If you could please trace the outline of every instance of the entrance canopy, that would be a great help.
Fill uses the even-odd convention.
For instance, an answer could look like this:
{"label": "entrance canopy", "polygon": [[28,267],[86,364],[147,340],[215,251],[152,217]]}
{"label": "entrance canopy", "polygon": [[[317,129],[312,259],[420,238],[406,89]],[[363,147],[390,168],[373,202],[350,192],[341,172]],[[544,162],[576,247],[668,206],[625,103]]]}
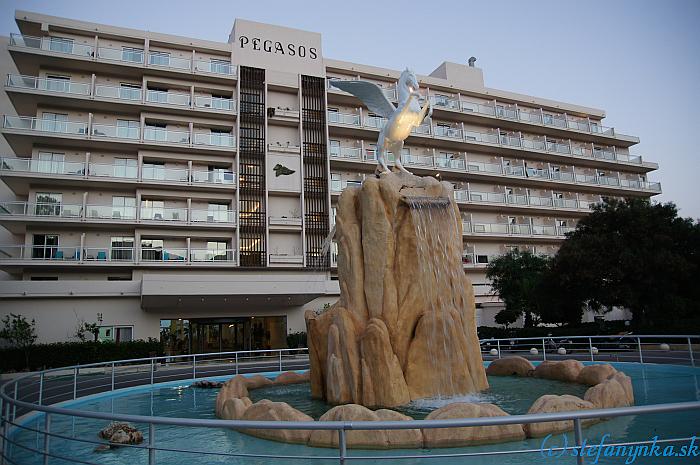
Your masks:
{"label": "entrance canopy", "polygon": [[174,310],[180,308],[190,310],[204,309],[208,310],[229,309],[234,305],[244,305],[249,309],[303,305],[319,297],[339,295],[338,281],[331,281],[328,274],[324,272],[305,272],[296,271],[290,272],[265,270],[259,273],[251,271],[209,274],[192,272],[179,274],[144,274],[142,279],[141,306],[145,311]]}

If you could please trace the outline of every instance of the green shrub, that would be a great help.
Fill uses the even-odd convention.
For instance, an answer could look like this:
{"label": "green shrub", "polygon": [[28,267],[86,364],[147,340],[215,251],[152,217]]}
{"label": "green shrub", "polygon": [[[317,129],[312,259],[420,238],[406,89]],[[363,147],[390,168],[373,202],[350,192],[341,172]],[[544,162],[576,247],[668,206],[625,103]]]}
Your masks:
{"label": "green shrub", "polygon": [[287,335],[287,348],[303,348],[307,347],[307,333],[302,331],[293,333]]}
{"label": "green shrub", "polygon": [[[29,348],[29,369],[33,370],[87,364],[100,362],[121,360],[163,355],[165,350],[160,340],[150,339],[125,342],[61,342],[46,344],[37,344]],[[26,369],[25,355],[24,351],[18,348],[5,348],[0,350],[0,372],[19,371]]]}

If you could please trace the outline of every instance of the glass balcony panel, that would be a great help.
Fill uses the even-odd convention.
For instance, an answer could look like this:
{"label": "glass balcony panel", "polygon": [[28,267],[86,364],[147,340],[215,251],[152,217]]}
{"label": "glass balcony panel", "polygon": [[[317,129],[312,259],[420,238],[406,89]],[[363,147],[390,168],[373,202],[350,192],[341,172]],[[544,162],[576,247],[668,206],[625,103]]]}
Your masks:
{"label": "glass balcony panel", "polygon": [[555,226],[539,225],[532,225],[532,235],[557,236],[557,229]]}
{"label": "glass balcony panel", "polygon": [[234,224],[236,219],[236,212],[233,210],[191,210],[191,221],[194,222],[219,223],[230,224]]}
{"label": "glass balcony panel", "polygon": [[179,93],[163,91],[151,90],[147,90],[147,102],[175,105],[182,106],[190,106],[190,95],[188,94]]}
{"label": "glass balcony panel", "polygon": [[224,170],[209,171],[202,170],[200,171],[194,171],[192,175],[193,182],[197,183],[218,184],[235,184],[236,180],[235,175],[232,171]]}
{"label": "glass balcony panel", "polygon": [[166,54],[158,53],[149,53],[149,65],[160,66],[168,68],[183,70],[191,70],[191,60],[172,56]]}
{"label": "glass balcony panel", "polygon": [[528,199],[528,203],[533,206],[546,207],[551,207],[553,206],[553,202],[551,197],[534,197],[530,196]]}
{"label": "glass balcony panel", "polygon": [[177,222],[187,222],[187,208],[167,208],[145,207],[141,207],[140,216],[140,220],[166,221]]}
{"label": "glass balcony panel", "polygon": [[136,207],[103,205],[86,205],[86,217],[92,219],[111,219],[136,220]]}
{"label": "glass balcony panel", "polygon": [[142,179],[147,180],[156,180],[178,182],[188,182],[189,178],[188,170],[185,168],[178,169],[174,168],[165,168],[161,165],[152,165],[144,164],[142,168]]}
{"label": "glass balcony panel", "polygon": [[231,263],[235,261],[235,249],[190,249],[190,262],[212,262],[219,261]]}
{"label": "glass balcony panel", "polygon": [[164,128],[146,127],[144,129],[144,139],[150,141],[166,142],[178,144],[190,144],[190,139],[189,132],[170,130]]}
{"label": "glass balcony panel", "polygon": [[235,136],[231,134],[225,133],[196,133],[194,137],[195,144],[200,145],[218,146],[225,147],[236,147]]}
{"label": "glass balcony panel", "polygon": [[194,101],[195,107],[202,108],[208,108],[225,111],[234,111],[235,107],[234,100],[229,98],[217,97],[199,96],[195,96]]}
{"label": "glass balcony panel", "polygon": [[92,136],[123,139],[130,139],[132,140],[139,139],[140,135],[140,128],[136,127],[110,126],[112,125],[93,124]]}
{"label": "glass balcony panel", "polygon": [[195,70],[199,72],[218,74],[225,75],[235,75],[234,71],[235,67],[230,63],[222,61],[217,61],[195,60]]}
{"label": "glass balcony panel", "polygon": [[420,166],[433,166],[433,160],[431,156],[407,155],[405,154],[401,156],[402,163],[409,165]]}
{"label": "glass balcony panel", "polygon": [[459,158],[455,158],[435,157],[435,165],[441,168],[457,169],[464,170],[466,166],[464,159]]}

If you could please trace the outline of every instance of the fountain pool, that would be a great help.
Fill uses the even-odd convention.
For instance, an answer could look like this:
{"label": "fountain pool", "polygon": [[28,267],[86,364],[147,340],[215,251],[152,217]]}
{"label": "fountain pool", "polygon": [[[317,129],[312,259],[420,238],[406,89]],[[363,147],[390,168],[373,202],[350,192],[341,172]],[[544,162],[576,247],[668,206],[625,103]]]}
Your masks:
{"label": "fountain pool", "polygon": [[[322,460],[289,460],[283,463],[337,463],[337,451],[269,441],[248,436],[232,430],[158,425],[156,433],[158,447],[193,451],[157,451],[157,463],[173,465],[220,464],[249,464],[262,465],[282,463],[280,459],[258,458],[235,458],[215,455],[222,453],[279,454],[330,457]],[[214,403],[217,389],[190,389],[188,381],[127,389],[67,403],[61,407],[91,411],[186,418],[214,419]],[[107,421],[63,416],[53,414],[51,430],[65,437],[51,439],[51,452],[71,460],[50,459],[50,465],[74,463],[121,464],[135,465],[147,462],[147,450],[125,447],[105,452],[94,452],[94,445],[79,440],[96,440],[98,431],[106,425]],[[624,363],[613,363],[632,378],[637,405],[700,400],[700,369],[683,366]],[[689,411],[670,415],[658,414],[618,418],[594,425],[584,430],[584,436],[591,442],[597,442],[608,432],[614,441],[648,440],[656,435],[660,437],[689,437],[695,435],[700,424],[700,411]],[[525,413],[532,401],[544,393],[581,395],[585,387],[553,381],[491,376],[489,390],[467,400],[495,403],[511,414]],[[264,388],[250,392],[254,401],[264,397],[275,401],[276,396],[316,418],[328,408],[323,402],[310,400],[308,383]],[[510,465],[538,462],[574,463],[573,457],[564,462],[534,454],[461,458],[409,458],[401,460],[400,464],[487,464]],[[39,433],[20,429],[11,436],[18,444],[10,446],[10,456],[15,463],[31,465],[44,462],[22,447],[42,449],[44,440]],[[393,450],[386,453],[418,456],[433,453],[452,453],[460,451],[494,451],[507,449],[539,449],[542,439],[530,439],[524,441],[473,447],[432,450]],[[403,408],[404,413],[420,418],[447,401],[425,400]],[[20,423],[27,428],[41,430],[43,426],[43,415],[35,415]],[[383,451],[351,450],[350,456],[357,457],[382,455]],[[598,463],[609,464],[624,463],[624,459],[601,457]],[[659,463],[657,459],[638,458],[635,463]],[[693,463],[692,459],[674,458],[673,463]],[[352,460],[352,463],[375,463],[376,459]],[[148,442],[148,425],[137,425],[144,433]],[[554,437],[549,444],[561,445],[561,437]]]}

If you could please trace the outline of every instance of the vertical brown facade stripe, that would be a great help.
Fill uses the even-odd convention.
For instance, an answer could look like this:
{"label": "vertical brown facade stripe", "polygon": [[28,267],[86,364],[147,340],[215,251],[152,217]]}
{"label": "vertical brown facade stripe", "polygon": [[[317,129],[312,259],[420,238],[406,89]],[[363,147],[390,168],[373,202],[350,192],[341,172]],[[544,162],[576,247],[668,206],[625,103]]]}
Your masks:
{"label": "vertical brown facade stripe", "polygon": [[305,214],[304,223],[306,243],[306,268],[330,268],[329,253],[322,253],[323,242],[329,231],[327,151],[326,136],[325,82],[323,78],[302,75],[302,136],[304,176],[304,192]]}
{"label": "vertical brown facade stripe", "polygon": [[265,70],[256,68],[240,67],[240,109],[239,113],[240,153],[240,176],[239,180],[240,210],[240,265],[246,267],[266,267],[266,207],[265,203],[266,175],[265,159],[266,155],[265,140]]}

